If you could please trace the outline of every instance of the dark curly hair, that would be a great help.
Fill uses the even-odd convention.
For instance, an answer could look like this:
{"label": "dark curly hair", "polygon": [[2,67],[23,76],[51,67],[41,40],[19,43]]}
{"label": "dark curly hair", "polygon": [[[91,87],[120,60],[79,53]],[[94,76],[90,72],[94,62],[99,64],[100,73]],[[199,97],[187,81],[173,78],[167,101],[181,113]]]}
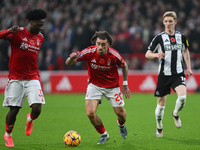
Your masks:
{"label": "dark curly hair", "polygon": [[27,13],[26,18],[27,19],[30,21],[33,20],[38,20],[45,19],[47,15],[45,11],[41,9],[33,9],[35,10],[31,10]]}
{"label": "dark curly hair", "polygon": [[97,38],[104,40],[107,39],[109,44],[110,44],[111,47],[112,43],[112,39],[110,34],[106,31],[96,31],[92,38],[91,39],[91,43],[94,44]]}

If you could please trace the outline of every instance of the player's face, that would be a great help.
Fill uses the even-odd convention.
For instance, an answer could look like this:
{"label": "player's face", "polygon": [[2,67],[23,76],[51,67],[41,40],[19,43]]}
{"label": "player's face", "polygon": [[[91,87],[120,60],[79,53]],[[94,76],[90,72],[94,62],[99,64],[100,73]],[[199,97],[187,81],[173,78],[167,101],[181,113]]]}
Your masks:
{"label": "player's face", "polygon": [[44,23],[44,19],[39,20],[31,21],[31,33],[33,34],[37,34],[43,30]]}
{"label": "player's face", "polygon": [[107,39],[104,40],[97,38],[96,43],[97,48],[97,52],[101,55],[105,55],[107,53],[107,49],[109,46]]}
{"label": "player's face", "polygon": [[175,30],[175,26],[177,22],[178,21],[173,19],[175,18],[168,16],[164,18],[163,23],[165,27],[165,30],[168,31],[174,31]]}

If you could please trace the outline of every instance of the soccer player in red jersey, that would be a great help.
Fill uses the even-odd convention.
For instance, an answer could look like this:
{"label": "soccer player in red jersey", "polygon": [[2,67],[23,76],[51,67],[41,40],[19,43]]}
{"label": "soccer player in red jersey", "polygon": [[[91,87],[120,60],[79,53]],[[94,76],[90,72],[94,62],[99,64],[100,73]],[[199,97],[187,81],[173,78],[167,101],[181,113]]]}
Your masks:
{"label": "soccer player in red jersey", "polygon": [[[127,132],[125,124],[126,120],[126,110],[124,109],[124,105],[123,94],[127,98],[131,98],[131,93],[128,87],[128,67],[126,63],[119,53],[114,49],[110,47],[112,44],[112,39],[108,32],[104,31],[100,31],[95,33],[91,40],[92,43],[96,44],[85,49],[80,52],[74,52],[68,57],[66,61],[66,65],[70,65],[76,63],[77,61],[81,61],[85,60],[87,64],[89,77],[88,85],[85,100],[86,113],[90,121],[97,131],[101,134],[101,138],[97,144],[103,144],[109,139],[109,135],[106,130],[101,120],[96,113],[98,105],[101,103],[103,95],[107,98],[112,105],[115,113],[118,117],[117,124],[119,125],[120,133],[123,138],[126,138]],[[119,82],[119,76],[117,66],[122,68],[123,79],[123,83],[122,92],[120,91]]]}
{"label": "soccer player in red jersey", "polygon": [[33,120],[37,118],[40,114],[41,110],[41,105],[46,103],[45,102],[43,94],[41,87],[39,71],[37,63],[37,56],[44,39],[43,35],[40,32],[42,31],[44,24],[44,20],[46,17],[46,12],[40,9],[36,9],[28,12],[26,17],[29,21],[29,23],[26,27],[22,27],[14,26],[7,30],[0,31],[0,39],[8,40],[11,45],[11,54],[9,64],[9,81],[6,87],[5,92],[5,96],[3,104],[4,107],[11,107],[6,117],[6,131],[4,135],[5,142],[5,146],[9,147],[13,147],[14,145],[12,137],[12,132],[17,115],[20,109],[23,105],[26,96],[27,97],[29,105],[32,109],[30,114],[27,115],[27,123],[25,128],[25,132],[28,136],[32,133]]}

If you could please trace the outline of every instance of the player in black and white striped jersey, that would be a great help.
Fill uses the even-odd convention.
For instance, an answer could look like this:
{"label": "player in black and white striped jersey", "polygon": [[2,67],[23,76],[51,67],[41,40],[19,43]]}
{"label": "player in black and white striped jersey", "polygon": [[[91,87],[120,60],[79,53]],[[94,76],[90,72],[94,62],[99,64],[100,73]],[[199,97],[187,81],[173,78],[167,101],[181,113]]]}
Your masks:
{"label": "player in black and white striped jersey", "polygon": [[156,135],[158,137],[163,137],[163,127],[162,120],[164,115],[164,111],[166,102],[166,95],[171,93],[171,87],[176,93],[178,97],[176,101],[175,108],[172,113],[176,127],[179,128],[181,127],[181,121],[179,115],[180,110],[184,107],[186,100],[187,89],[186,88],[186,80],[184,72],[183,63],[183,57],[187,67],[186,74],[191,77],[192,73],[190,61],[190,54],[188,49],[189,45],[188,41],[183,33],[174,30],[177,23],[177,14],[173,11],[166,11],[163,16],[163,23],[165,27],[165,31],[155,36],[148,47],[145,57],[149,59],[153,59],[158,58],[160,62],[159,68],[159,72],[157,86],[155,91],[154,96],[158,97],[157,100],[157,106],[155,112],[157,126]]}

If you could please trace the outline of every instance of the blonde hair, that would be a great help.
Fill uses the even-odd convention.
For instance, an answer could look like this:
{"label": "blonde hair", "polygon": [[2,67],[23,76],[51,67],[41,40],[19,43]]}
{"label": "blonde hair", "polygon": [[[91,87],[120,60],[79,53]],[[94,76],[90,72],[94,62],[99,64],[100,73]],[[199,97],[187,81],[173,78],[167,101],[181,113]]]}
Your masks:
{"label": "blonde hair", "polygon": [[164,13],[163,18],[164,19],[166,17],[173,17],[174,20],[177,20],[177,16],[175,12],[173,11],[168,11]]}

